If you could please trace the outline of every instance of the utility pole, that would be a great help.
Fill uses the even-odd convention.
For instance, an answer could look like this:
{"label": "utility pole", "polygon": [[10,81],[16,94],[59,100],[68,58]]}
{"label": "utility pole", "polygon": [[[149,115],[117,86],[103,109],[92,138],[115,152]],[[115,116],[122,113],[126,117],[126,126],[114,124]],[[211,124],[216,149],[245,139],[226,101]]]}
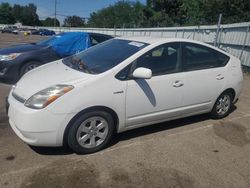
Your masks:
{"label": "utility pole", "polygon": [[57,8],[57,0],[55,0],[55,10],[54,14],[55,12],[54,19],[54,27],[56,27],[56,22]]}
{"label": "utility pole", "polygon": [[220,29],[222,17],[222,15],[220,12],[219,16],[219,20],[218,21],[216,34],[214,42],[214,46],[216,46],[217,48],[218,44],[218,40]]}

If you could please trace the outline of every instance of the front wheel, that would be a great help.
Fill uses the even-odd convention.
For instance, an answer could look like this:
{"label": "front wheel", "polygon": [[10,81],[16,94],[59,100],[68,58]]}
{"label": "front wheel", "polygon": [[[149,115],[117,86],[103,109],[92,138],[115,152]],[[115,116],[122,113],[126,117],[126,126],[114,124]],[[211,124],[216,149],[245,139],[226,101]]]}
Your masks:
{"label": "front wheel", "polygon": [[219,99],[217,99],[212,111],[211,112],[211,117],[215,119],[221,119],[227,116],[230,112],[232,106],[232,102],[233,98],[231,93],[227,92],[223,93],[217,98]]}
{"label": "front wheel", "polygon": [[85,114],[77,119],[71,126],[68,133],[68,144],[71,149],[77,153],[84,154],[97,152],[107,146],[113,134],[114,130],[114,121],[112,117],[109,113],[102,111],[98,111],[94,112],[90,112]]}

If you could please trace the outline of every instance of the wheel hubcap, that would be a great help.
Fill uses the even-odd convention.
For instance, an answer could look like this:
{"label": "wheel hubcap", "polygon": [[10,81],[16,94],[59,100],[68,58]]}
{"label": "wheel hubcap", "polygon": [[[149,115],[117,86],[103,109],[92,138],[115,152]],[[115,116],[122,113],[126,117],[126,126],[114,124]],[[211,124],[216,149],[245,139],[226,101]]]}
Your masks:
{"label": "wheel hubcap", "polygon": [[86,119],[84,122],[82,122],[77,131],[76,137],[78,142],[82,147],[87,148],[93,148],[98,146],[103,143],[107,136],[108,132],[108,125],[107,121],[104,118],[97,116]]}
{"label": "wheel hubcap", "polygon": [[222,96],[221,97],[217,102],[216,106],[216,110],[218,115],[223,115],[227,113],[230,108],[230,96],[228,95],[224,95]]}

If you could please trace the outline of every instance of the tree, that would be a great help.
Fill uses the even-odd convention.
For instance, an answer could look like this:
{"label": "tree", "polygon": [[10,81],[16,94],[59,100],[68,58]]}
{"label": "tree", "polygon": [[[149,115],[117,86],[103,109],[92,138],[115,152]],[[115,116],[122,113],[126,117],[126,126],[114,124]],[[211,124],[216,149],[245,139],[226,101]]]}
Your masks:
{"label": "tree", "polygon": [[182,9],[184,13],[185,11],[186,17],[185,23],[188,25],[200,25],[206,23],[206,21],[204,15],[206,10],[205,9],[205,5],[204,0],[183,0],[183,2]]}
{"label": "tree", "polygon": [[145,25],[144,22],[145,18],[144,20],[144,12],[145,6],[140,3],[141,2],[137,2],[132,5],[133,9],[133,11],[131,13],[131,17],[134,17],[134,19],[131,19],[135,22],[133,23],[131,24],[134,24],[135,27],[141,27]]}
{"label": "tree", "polygon": [[[118,18],[115,18],[114,13],[115,15],[113,7],[110,6],[110,7],[105,8],[101,10],[90,14],[90,18],[88,24],[89,26],[94,27],[116,27],[115,25],[116,25]],[[118,27],[120,26],[116,26]]]}
{"label": "tree", "polygon": [[113,5],[95,12],[90,15],[89,26],[94,27],[115,27],[119,28],[126,27],[162,27],[180,25],[184,24],[185,18],[184,12],[181,8],[182,4],[182,0],[147,0],[146,6],[137,1],[138,2],[126,1],[119,1]]}
{"label": "tree", "polygon": [[221,1],[215,0],[183,0],[182,10],[184,11],[186,15],[186,19],[185,24],[191,25],[212,24],[216,24],[220,13],[223,15],[222,22],[222,23],[226,24],[229,23],[240,22],[249,21],[250,19],[250,1],[248,0],[219,0]]}
{"label": "tree", "polygon": [[0,23],[5,24],[11,24],[15,23],[15,20],[13,16],[12,15],[12,8],[9,3],[2,3],[0,6]]}
{"label": "tree", "polygon": [[12,15],[16,21],[17,22],[21,22],[22,12],[23,7],[19,5],[15,4],[12,9]]}
{"label": "tree", "polygon": [[[114,4],[90,14],[89,22],[86,25],[85,20],[78,16],[68,16],[64,21],[64,26],[77,27],[89,26],[92,27],[126,28],[143,27],[166,27],[170,26],[193,25],[212,24],[216,24],[220,13],[223,15],[222,22],[223,24],[248,21],[250,20],[250,0],[147,0],[146,5],[142,4],[138,1],[119,1]],[[12,7],[9,3],[0,3],[0,23],[7,24],[12,24],[16,22],[21,22],[25,25],[29,25],[33,26],[42,24],[36,12],[37,8],[34,4],[30,4],[23,6],[16,4]],[[54,26],[54,18],[46,18],[43,22],[43,26]],[[60,23],[56,20],[57,27]]]}
{"label": "tree", "polygon": [[249,21],[250,19],[250,1],[248,0],[223,0],[219,1],[213,0],[204,0],[204,6],[206,11],[204,12],[204,16],[206,19],[206,24],[213,24],[217,23],[218,17],[218,16],[221,12],[223,16],[222,20],[222,23],[226,24],[227,23],[242,22]]}
{"label": "tree", "polygon": [[92,27],[110,27],[114,28],[114,27],[118,28],[127,27],[140,27],[144,25],[144,14],[143,10],[146,7],[139,2],[121,1],[119,1],[113,5],[106,8],[104,8],[98,11],[91,14],[90,17],[88,24]]}
{"label": "tree", "polygon": [[[42,21],[42,25],[45,26],[54,26],[54,21],[55,19],[53,18],[48,17],[47,19],[46,17],[46,19]],[[56,19],[56,24],[56,26],[60,26],[60,23],[58,19]]]}
{"label": "tree", "polygon": [[64,26],[71,27],[82,27],[86,24],[85,23],[84,19],[78,16],[67,16],[64,21]]}
{"label": "tree", "polygon": [[32,26],[41,25],[41,23],[38,16],[36,12],[37,10],[36,6],[33,4],[31,3],[27,6],[22,7],[21,16],[21,21],[24,25],[28,25]]}
{"label": "tree", "polygon": [[[154,22],[154,26],[156,24],[159,26],[178,26],[184,24],[185,20],[185,13],[184,13],[182,8],[183,2],[183,0],[147,0],[147,7],[152,10],[151,11],[151,16],[147,18],[151,23],[152,25]],[[148,10],[147,9],[147,13],[150,12],[150,10]]]}
{"label": "tree", "polygon": [[31,3],[26,6],[23,6],[15,4],[12,8],[9,3],[1,3],[0,6],[0,23],[8,24],[12,24],[16,22],[22,22],[23,25],[37,26],[41,25],[41,21],[40,21],[38,16],[36,12],[37,11],[37,7],[33,4]]}

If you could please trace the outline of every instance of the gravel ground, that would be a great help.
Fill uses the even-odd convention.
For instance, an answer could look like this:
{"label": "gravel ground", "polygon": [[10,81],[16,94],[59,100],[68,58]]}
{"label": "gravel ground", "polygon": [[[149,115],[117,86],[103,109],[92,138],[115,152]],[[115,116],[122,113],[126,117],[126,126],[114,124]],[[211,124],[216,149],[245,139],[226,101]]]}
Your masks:
{"label": "gravel ground", "polygon": [[42,36],[34,35],[26,36],[22,35],[24,34],[13,35],[15,34],[0,33],[0,48],[3,48],[11,45],[15,45],[25,43],[30,43],[35,42],[39,40],[45,39],[48,37]]}
{"label": "gravel ground", "polygon": [[[250,88],[250,77],[246,76],[244,82],[244,87],[243,92],[233,112],[226,118],[222,120],[212,120],[206,115],[202,115],[154,125],[126,132],[115,136],[110,146],[106,149],[97,153],[89,155],[76,155],[69,150],[64,148],[39,148],[29,147],[18,138],[11,129],[8,123],[8,119],[4,111],[4,97],[8,95],[10,86],[0,84],[0,187],[37,187],[149,187],[201,187],[250,188]],[[0,34],[0,46],[38,40],[39,38],[31,36],[25,37],[21,37],[13,35]]]}

